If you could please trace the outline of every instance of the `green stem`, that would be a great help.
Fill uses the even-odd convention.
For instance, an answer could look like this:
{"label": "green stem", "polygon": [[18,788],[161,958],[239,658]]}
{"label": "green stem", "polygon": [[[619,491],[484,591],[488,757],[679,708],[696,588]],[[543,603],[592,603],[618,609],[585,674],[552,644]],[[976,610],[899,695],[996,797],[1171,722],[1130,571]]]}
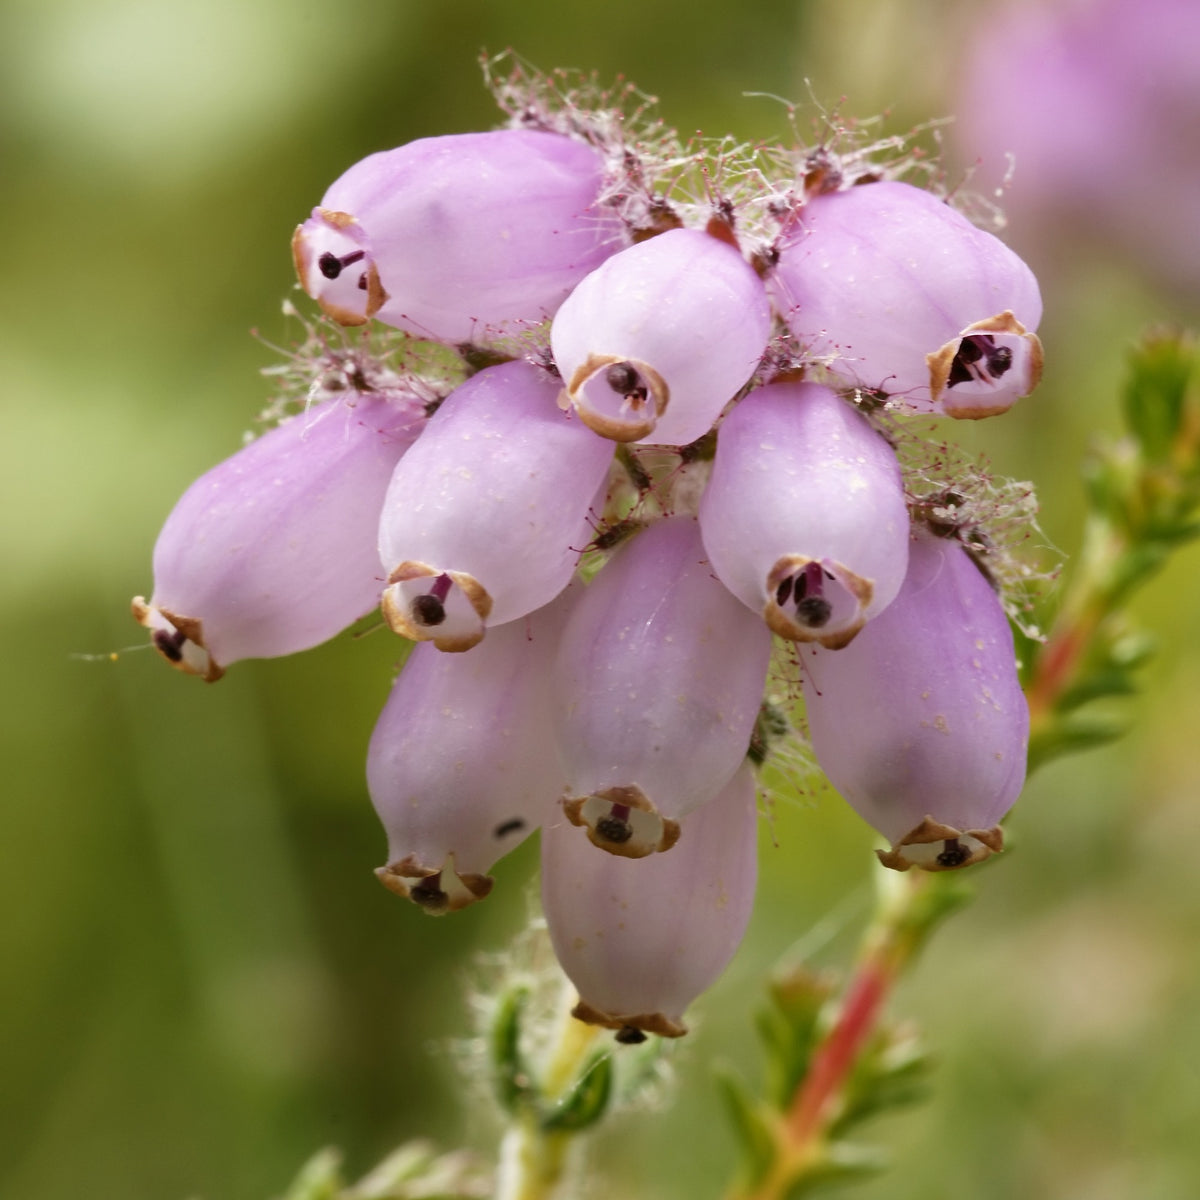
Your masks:
{"label": "green stem", "polygon": [[571,1137],[567,1132],[548,1133],[543,1130],[536,1114],[526,1111],[511,1123],[502,1140],[495,1195],[495,1200],[552,1200],[566,1176]]}
{"label": "green stem", "polygon": [[552,1200],[557,1195],[566,1195],[560,1188],[571,1179],[571,1159],[576,1140],[571,1130],[546,1130],[541,1113],[559,1099],[579,1074],[600,1030],[575,1019],[569,1012],[575,1001],[573,989],[564,987],[558,1028],[548,1053],[538,1089],[543,1105],[524,1104],[513,1117],[502,1139],[494,1200]]}

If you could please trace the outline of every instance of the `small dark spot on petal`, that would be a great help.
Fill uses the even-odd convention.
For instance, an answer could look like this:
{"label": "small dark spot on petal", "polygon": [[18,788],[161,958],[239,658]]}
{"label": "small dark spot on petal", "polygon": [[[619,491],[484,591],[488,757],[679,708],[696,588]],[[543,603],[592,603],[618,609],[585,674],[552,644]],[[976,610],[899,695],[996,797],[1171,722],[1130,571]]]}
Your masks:
{"label": "small dark spot on petal", "polygon": [[499,839],[504,837],[512,833],[520,831],[525,827],[526,823],[522,818],[517,817],[505,821],[497,825],[494,829],[493,836]]}

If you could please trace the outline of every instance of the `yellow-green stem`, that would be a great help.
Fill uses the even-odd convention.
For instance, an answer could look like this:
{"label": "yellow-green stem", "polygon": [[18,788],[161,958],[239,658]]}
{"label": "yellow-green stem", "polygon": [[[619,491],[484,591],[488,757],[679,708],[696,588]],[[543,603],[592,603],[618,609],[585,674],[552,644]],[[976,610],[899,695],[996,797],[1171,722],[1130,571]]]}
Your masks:
{"label": "yellow-green stem", "polygon": [[[548,1131],[544,1129],[538,1112],[531,1106],[526,1106],[514,1115],[502,1139],[494,1200],[550,1200],[561,1194],[560,1187],[570,1176],[570,1159],[575,1140],[572,1131]],[[539,1093],[548,1106],[558,1099],[578,1076],[600,1030],[575,1019],[570,1013],[574,1000],[573,989],[564,988],[559,1025],[546,1057],[544,1069],[537,1083]]]}

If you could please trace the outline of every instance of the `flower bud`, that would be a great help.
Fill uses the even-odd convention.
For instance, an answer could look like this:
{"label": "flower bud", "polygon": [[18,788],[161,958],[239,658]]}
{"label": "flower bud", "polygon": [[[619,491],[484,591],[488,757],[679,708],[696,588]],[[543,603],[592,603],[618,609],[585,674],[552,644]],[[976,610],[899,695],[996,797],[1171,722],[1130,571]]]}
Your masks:
{"label": "flower bud", "polygon": [[706,550],[719,579],[774,632],[793,641],[815,641],[832,649],[846,645],[869,619],[890,604],[903,580],[908,550],[908,520],[900,471],[894,451],[868,421],[829,389],[815,384],[775,384],[753,391],[735,407],[721,424],[712,475],[700,506],[700,524]]}
{"label": "flower bud", "polygon": [[539,323],[554,312],[576,283],[621,245],[619,227],[594,208],[603,177],[603,161],[596,149],[564,135],[529,130],[504,130],[421,139],[363,159],[334,182],[292,241],[299,282],[332,319],[352,326],[372,318],[422,337],[458,343],[486,341],[510,321]]}
{"label": "flower bud", "polygon": [[414,396],[409,402],[359,395],[352,400],[334,399],[293,417],[251,443],[193,483],[167,519],[153,551],[154,589],[150,603],[137,596],[132,605],[134,617],[151,631],[154,645],[174,666],[212,681],[237,659],[286,655],[324,642],[377,605],[384,582],[375,546],[378,516],[393,468],[424,426],[424,409]]}
{"label": "flower bud", "polygon": [[799,212],[770,281],[771,298],[810,357],[829,357],[829,368],[857,386],[885,393],[910,410],[974,419],[1004,412],[1035,387],[1041,375],[1042,349],[1034,332],[1043,312],[1037,283],[1028,267],[1005,245],[926,191],[898,182],[877,182],[815,197]]}
{"label": "flower bud", "polygon": [[587,425],[615,441],[683,445],[702,437],[759,364],[770,333],[770,308],[762,282],[733,246],[700,230],[676,229],[634,245],[611,258],[579,284],[556,316],[551,331],[552,348],[571,402]]}
{"label": "flower bud", "polygon": [[542,901],[555,953],[581,997],[572,1014],[580,1020],[620,1030],[633,1029],[675,1038],[688,1032],[682,1019],[686,1007],[717,980],[737,949],[749,921],[755,892],[757,815],[753,771],[744,763],[716,796],[685,819],[679,846],[671,853],[637,861],[598,853],[564,821],[549,822],[542,833]]}
{"label": "flower bud", "polygon": [[810,736],[819,764],[833,785],[864,819],[894,844],[879,856],[886,865],[903,870],[914,865],[933,870],[967,866],[1002,848],[1002,832],[997,823],[1018,798],[1025,776],[1030,714],[1017,677],[1012,634],[998,597],[967,553],[957,543],[920,532],[912,541],[907,578],[897,598],[843,651],[807,650],[801,659]]}
{"label": "flower bud", "polygon": [[588,512],[605,483],[614,448],[557,405],[557,386],[531,364],[518,361],[485,369],[455,390],[431,417],[421,439],[399,465],[388,488],[379,525],[379,550],[389,582],[383,597],[383,614],[395,632],[415,640],[432,640],[441,650],[464,651],[483,639],[485,628],[510,622],[548,603],[568,584],[583,549],[592,538]]}
{"label": "flower bud", "polygon": [[678,835],[678,820],[713,797],[724,786],[746,754],[763,693],[771,648],[770,632],[711,575],[694,519],[673,517],[651,526],[618,551],[587,589],[568,620],[555,670],[557,734],[569,778],[565,813],[598,846],[620,856],[638,857],[671,848]]}
{"label": "flower bud", "polygon": [[551,724],[548,676],[570,597],[564,595],[523,621],[512,622],[493,632],[471,655],[444,654],[428,643],[416,646],[392,689],[369,745],[367,772],[370,794],[388,837],[388,864],[376,872],[386,887],[436,913],[456,910],[490,893],[490,867],[556,811],[564,780],[558,757],[546,737]]}

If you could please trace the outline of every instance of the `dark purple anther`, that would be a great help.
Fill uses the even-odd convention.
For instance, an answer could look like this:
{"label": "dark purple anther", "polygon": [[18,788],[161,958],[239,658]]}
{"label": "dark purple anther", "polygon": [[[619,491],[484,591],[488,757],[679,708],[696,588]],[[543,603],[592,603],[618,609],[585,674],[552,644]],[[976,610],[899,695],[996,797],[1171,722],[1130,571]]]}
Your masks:
{"label": "dark purple anther", "polygon": [[441,887],[441,873],[440,871],[421,880],[411,887],[409,895],[412,901],[425,908],[436,911],[446,908],[449,899],[445,891]]}
{"label": "dark purple anther", "polygon": [[963,339],[956,358],[964,364],[972,364],[978,362],[984,355],[986,347],[990,349],[994,348],[994,338],[984,335],[968,336]]}
{"label": "dark purple anther", "polygon": [[186,639],[185,635],[179,630],[169,631],[162,629],[153,631],[152,640],[154,645],[171,663],[178,663],[182,661],[182,646]]}
{"label": "dark purple anther", "polygon": [[975,380],[994,383],[1010,370],[1013,363],[1013,353],[1010,347],[996,345],[994,336],[986,334],[975,334],[964,337],[952,362],[947,382],[950,387]]}
{"label": "dark purple anther", "polygon": [[990,374],[996,378],[1003,376],[1012,366],[1013,356],[1011,348],[1001,346],[995,349],[988,357],[987,364]]}
{"label": "dark purple anther", "polygon": [[971,855],[971,851],[962,845],[958,838],[948,838],[943,841],[944,850],[937,855],[936,861],[939,866],[950,868],[961,866]]}

